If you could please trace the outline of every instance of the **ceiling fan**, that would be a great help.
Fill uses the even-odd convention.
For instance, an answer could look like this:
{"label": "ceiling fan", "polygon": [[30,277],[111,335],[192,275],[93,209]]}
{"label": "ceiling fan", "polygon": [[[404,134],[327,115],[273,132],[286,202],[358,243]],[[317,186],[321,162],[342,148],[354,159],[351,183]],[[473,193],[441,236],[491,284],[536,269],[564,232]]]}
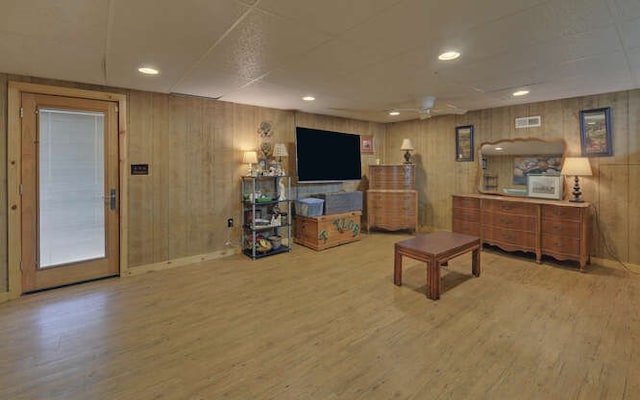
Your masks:
{"label": "ceiling fan", "polygon": [[417,112],[420,120],[424,120],[437,115],[446,115],[453,114],[460,115],[465,114],[467,110],[459,108],[452,104],[441,102],[436,103],[436,98],[433,96],[424,97],[419,107],[400,107],[390,110],[390,112],[396,111],[399,112]]}

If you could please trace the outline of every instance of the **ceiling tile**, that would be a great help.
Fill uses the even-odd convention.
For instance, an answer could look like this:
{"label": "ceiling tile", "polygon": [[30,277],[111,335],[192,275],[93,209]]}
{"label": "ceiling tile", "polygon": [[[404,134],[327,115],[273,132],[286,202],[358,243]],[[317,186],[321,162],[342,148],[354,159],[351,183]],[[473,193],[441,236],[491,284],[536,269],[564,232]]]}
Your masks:
{"label": "ceiling tile", "polygon": [[636,47],[628,52],[629,63],[629,67],[634,81],[634,87],[639,88],[640,86],[640,47]]}
{"label": "ceiling tile", "polygon": [[360,24],[402,0],[326,0],[314,2],[308,2],[297,0],[264,0],[259,3],[260,9],[288,18],[294,19],[311,28],[325,33],[329,35],[337,35]]}
{"label": "ceiling tile", "polygon": [[[252,11],[214,49],[208,55],[205,59],[184,78],[185,82],[190,80],[206,82],[207,77],[216,73],[221,73],[227,75],[234,75],[243,80],[250,81],[259,78],[283,64],[289,63],[303,57],[308,52],[328,39],[326,35],[307,29],[302,25],[259,11]],[[217,95],[223,95],[228,92],[221,89]]]}
{"label": "ceiling tile", "polygon": [[623,43],[626,48],[631,49],[640,47],[640,18],[636,18],[636,19],[628,21],[622,24],[620,29],[621,33],[621,39]]}
{"label": "ceiling tile", "polygon": [[[182,77],[233,24],[248,8],[232,0],[209,2],[194,0],[185,0],[178,2],[147,0],[127,1],[114,1],[112,23],[109,34],[109,50],[107,56],[107,68],[109,84],[119,86],[168,92]],[[151,78],[142,76],[137,72],[137,68],[144,64],[151,64],[161,70],[161,76]]]}
{"label": "ceiling tile", "polygon": [[23,0],[21,1],[3,1],[0,14],[0,32],[19,34],[33,38],[39,38],[49,43],[56,43],[71,42],[85,48],[92,47],[103,49],[106,35],[106,27],[108,11],[108,3],[101,0],[88,0],[84,1],[62,0],[57,1],[41,0]]}
{"label": "ceiling tile", "polygon": [[62,43],[52,42],[44,38],[14,34],[0,33],[0,71],[10,73],[71,81],[76,81],[97,84],[104,84],[104,78],[102,64],[104,52],[99,48],[77,46],[72,42]]}
{"label": "ceiling tile", "polygon": [[625,20],[635,19],[640,17],[640,2],[637,0],[607,0],[611,5],[613,12],[614,16],[620,19]]}
{"label": "ceiling tile", "polygon": [[[529,75],[524,72],[562,63],[617,51],[621,49],[616,30],[613,26],[608,28],[594,30],[581,34],[563,37],[543,43],[523,47],[491,57],[465,63],[460,63],[443,68],[439,71],[440,75],[448,79],[457,79],[461,82],[465,82],[474,87],[480,88],[484,91],[503,90],[535,83],[531,81],[523,80]],[[550,75],[543,81],[555,80],[554,75]]]}
{"label": "ceiling tile", "polygon": [[229,74],[219,71],[214,71],[208,75],[202,75],[192,74],[182,80],[171,88],[171,92],[185,94],[191,94],[204,97],[218,98],[225,94],[238,90],[250,83],[251,81],[247,79],[243,79],[235,74]]}

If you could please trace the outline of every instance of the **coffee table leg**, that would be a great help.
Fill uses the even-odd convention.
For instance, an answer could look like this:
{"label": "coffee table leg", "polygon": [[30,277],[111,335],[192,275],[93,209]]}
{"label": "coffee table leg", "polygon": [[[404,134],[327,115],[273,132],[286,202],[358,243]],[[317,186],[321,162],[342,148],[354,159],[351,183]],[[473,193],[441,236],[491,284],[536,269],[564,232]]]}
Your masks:
{"label": "coffee table leg", "polygon": [[476,249],[472,251],[472,274],[477,277],[479,277],[481,272],[480,251],[479,249]]}
{"label": "coffee table leg", "polygon": [[401,286],[402,278],[402,255],[401,255],[396,246],[394,253],[394,284],[398,286]]}
{"label": "coffee table leg", "polygon": [[440,297],[440,288],[441,284],[440,279],[440,264],[433,259],[431,259],[427,264],[427,283],[426,294],[427,298],[434,300],[438,300]]}

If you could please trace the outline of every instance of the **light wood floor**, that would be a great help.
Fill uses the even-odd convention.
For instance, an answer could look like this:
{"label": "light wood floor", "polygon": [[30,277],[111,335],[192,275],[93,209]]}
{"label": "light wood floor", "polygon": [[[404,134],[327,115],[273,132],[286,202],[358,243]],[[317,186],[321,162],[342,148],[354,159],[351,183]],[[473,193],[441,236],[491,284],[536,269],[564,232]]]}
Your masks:
{"label": "light wood floor", "polygon": [[592,265],[586,274],[550,261],[540,266],[528,259],[489,251],[482,252],[482,277],[472,279],[470,254],[454,260],[444,274],[444,293],[437,303],[424,296],[425,268],[419,263],[405,258],[404,287],[392,284],[393,243],[409,236],[378,233],[364,236],[362,241],[317,253],[297,245],[293,252],[253,262],[242,255],[167,271],[97,282],[40,293],[0,305],[0,399],[486,399],[640,399],[640,278],[618,269]]}

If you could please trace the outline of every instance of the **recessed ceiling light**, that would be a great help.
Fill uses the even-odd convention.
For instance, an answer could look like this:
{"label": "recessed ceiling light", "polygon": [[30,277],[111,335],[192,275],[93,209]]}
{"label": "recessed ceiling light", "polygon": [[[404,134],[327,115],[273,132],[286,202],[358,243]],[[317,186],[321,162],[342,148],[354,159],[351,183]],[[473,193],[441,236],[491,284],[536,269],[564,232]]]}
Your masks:
{"label": "recessed ceiling light", "polygon": [[156,69],[152,67],[142,67],[138,68],[138,71],[144,74],[151,75],[155,75],[159,74],[159,70]]}
{"label": "recessed ceiling light", "polygon": [[314,101],[315,99],[315,97],[311,96],[306,96],[302,97],[302,100],[307,101]]}
{"label": "recessed ceiling light", "polygon": [[400,115],[400,112],[398,111],[390,111],[389,114],[391,116],[396,116]]}
{"label": "recessed ceiling light", "polygon": [[460,57],[460,53],[458,51],[452,50],[453,51],[448,51],[444,52],[438,56],[438,59],[444,61],[448,61],[456,59]]}
{"label": "recessed ceiling light", "polygon": [[511,95],[518,97],[516,96],[523,96],[529,94],[529,90],[520,90],[515,92]]}
{"label": "recessed ceiling light", "polygon": [[501,147],[496,147],[495,150],[497,151],[501,151],[504,149]]}

